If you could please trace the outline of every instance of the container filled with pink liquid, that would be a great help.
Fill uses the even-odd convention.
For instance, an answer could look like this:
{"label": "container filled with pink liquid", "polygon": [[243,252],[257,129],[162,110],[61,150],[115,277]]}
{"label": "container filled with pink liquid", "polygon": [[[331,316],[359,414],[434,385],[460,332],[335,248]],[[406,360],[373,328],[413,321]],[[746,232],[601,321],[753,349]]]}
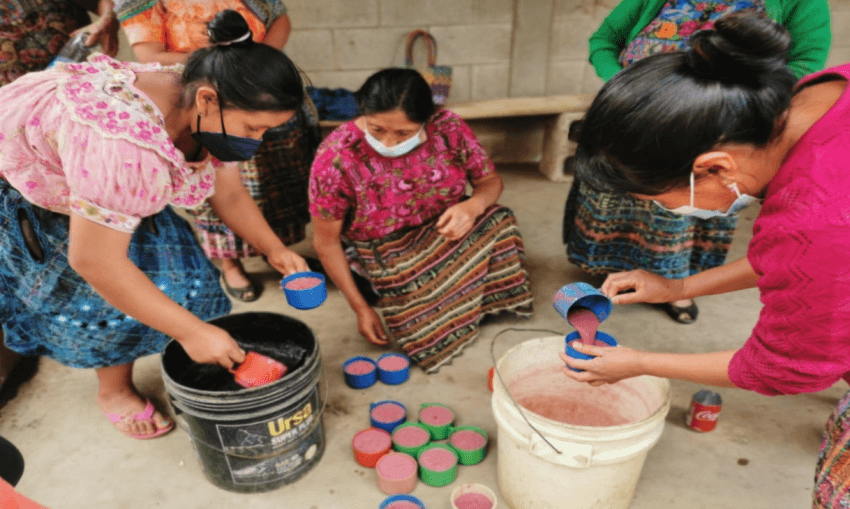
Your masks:
{"label": "container filled with pink liquid", "polygon": [[451,497],[452,509],[496,509],[497,505],[497,499],[495,493],[489,488],[483,485],[475,483],[467,483],[459,486],[452,492]]}
{"label": "container filled with pink liquid", "polygon": [[322,273],[306,271],[292,274],[282,279],[281,284],[288,303],[296,309],[307,310],[315,308],[322,304],[326,300],[327,294],[325,277]]}
{"label": "container filled with pink liquid", "polygon": [[[565,350],[568,356],[578,359],[587,360],[594,357],[578,351],[571,346],[575,340],[587,345],[617,347],[617,342],[613,337],[598,330],[599,326],[609,315],[612,309],[612,301],[593,286],[583,282],[566,284],[554,295],[553,304],[556,310],[576,331],[565,336]],[[582,371],[571,367],[572,371]]]}

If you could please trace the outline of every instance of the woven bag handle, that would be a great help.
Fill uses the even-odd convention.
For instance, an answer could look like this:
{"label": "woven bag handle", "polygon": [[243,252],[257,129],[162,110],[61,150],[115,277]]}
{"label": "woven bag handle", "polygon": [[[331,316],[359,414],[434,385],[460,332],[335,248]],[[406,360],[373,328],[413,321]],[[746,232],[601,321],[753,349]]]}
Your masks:
{"label": "woven bag handle", "polygon": [[429,53],[428,58],[428,66],[434,66],[436,62],[436,56],[437,48],[435,39],[431,34],[424,30],[419,29],[413,31],[408,34],[406,42],[405,59],[405,65],[409,67],[413,67],[413,48],[416,41],[421,37],[425,38],[428,43],[428,49]]}

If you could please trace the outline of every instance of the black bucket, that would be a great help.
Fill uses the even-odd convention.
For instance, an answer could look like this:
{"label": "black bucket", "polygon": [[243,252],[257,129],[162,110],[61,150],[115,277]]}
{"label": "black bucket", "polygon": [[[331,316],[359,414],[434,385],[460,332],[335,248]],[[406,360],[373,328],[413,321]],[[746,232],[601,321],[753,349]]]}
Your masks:
{"label": "black bucket", "polygon": [[325,448],[320,392],[326,393],[327,387],[320,391],[321,360],[318,344],[309,328],[304,323],[286,316],[270,313],[241,313],[215,319],[208,322],[227,331],[246,351],[252,350],[282,362],[288,366],[288,373],[278,381],[246,390],[234,382],[233,375],[220,366],[194,364],[177,341],[171,341],[165,349],[162,358],[162,368],[165,386],[175,415],[189,434],[198,454],[205,475],[213,484],[230,491],[245,493],[265,492],[293,482],[310,470],[321,458]]}

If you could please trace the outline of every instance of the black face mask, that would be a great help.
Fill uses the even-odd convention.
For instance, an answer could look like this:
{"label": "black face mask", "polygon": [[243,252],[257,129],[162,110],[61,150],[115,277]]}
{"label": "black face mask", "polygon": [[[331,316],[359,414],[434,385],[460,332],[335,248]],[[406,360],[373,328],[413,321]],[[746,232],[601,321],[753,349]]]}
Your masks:
{"label": "black face mask", "polygon": [[209,152],[212,156],[222,162],[245,161],[250,160],[262,141],[249,138],[227,135],[224,125],[222,112],[220,108],[220,114],[222,129],[222,133],[200,131],[200,123],[201,117],[198,113],[197,122],[197,130],[190,135]]}

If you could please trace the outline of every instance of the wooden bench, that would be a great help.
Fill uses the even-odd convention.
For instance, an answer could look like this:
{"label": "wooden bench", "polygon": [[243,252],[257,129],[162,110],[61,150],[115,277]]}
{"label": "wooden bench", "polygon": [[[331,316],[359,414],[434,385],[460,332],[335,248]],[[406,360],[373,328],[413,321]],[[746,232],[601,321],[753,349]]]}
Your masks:
{"label": "wooden bench", "polygon": [[[551,180],[558,181],[566,178],[563,171],[564,161],[574,150],[574,144],[568,141],[567,136],[570,123],[582,117],[589,107],[595,95],[591,94],[567,95],[492,99],[449,104],[446,107],[467,121],[485,121],[490,119],[527,118],[543,121],[542,145],[539,149],[537,159],[538,169]],[[320,121],[324,132],[328,132],[342,124],[342,121]]]}

